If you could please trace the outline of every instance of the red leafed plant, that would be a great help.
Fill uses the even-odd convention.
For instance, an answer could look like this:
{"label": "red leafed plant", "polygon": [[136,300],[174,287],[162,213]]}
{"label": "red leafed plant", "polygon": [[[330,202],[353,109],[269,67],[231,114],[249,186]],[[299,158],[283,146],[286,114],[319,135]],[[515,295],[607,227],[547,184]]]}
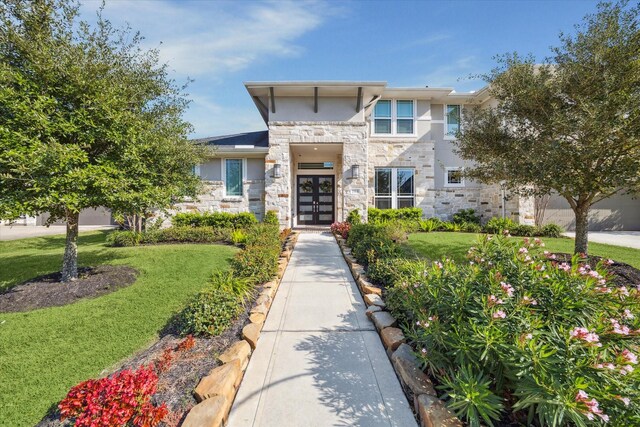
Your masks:
{"label": "red leafed plant", "polygon": [[333,233],[337,233],[341,235],[343,239],[347,239],[351,226],[352,225],[348,222],[336,222],[332,224],[331,225],[331,230]]}
{"label": "red leafed plant", "polygon": [[177,345],[177,351],[185,351],[189,350],[194,347],[196,343],[194,337],[190,334],[186,336],[186,338]]}
{"label": "red leafed plant", "polygon": [[167,371],[171,365],[175,357],[173,349],[167,347],[155,363],[155,368],[158,373],[161,373]]}
{"label": "red leafed plant", "polygon": [[164,403],[156,407],[151,401],[151,397],[156,391],[158,377],[152,366],[147,367],[143,366],[136,370],[123,370],[109,377],[89,380],[72,387],[67,395],[58,406],[62,420],[69,419],[74,419],[74,427],[113,427],[117,426],[152,427],[158,425],[168,411]]}

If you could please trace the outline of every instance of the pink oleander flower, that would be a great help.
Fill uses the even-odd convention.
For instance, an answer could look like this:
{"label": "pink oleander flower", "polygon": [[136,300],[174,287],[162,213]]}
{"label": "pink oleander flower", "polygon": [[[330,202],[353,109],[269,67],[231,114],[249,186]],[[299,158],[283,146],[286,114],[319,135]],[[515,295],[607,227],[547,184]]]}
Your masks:
{"label": "pink oleander flower", "polygon": [[543,245],[543,242],[540,240],[542,239],[536,238],[535,237],[534,242],[537,245]]}
{"label": "pink oleander flower", "polygon": [[586,328],[582,327],[576,327],[571,331],[570,335],[572,338],[576,338],[599,347],[603,345],[599,342],[599,336],[593,332],[589,332]]}
{"label": "pink oleander flower", "polygon": [[423,354],[426,354],[427,352],[426,348],[422,348],[421,351]]}
{"label": "pink oleander flower", "polygon": [[568,271],[572,268],[571,267],[568,263],[564,262],[557,267],[560,269],[564,271]]}
{"label": "pink oleander flower", "polygon": [[531,340],[533,337],[534,336],[530,333],[529,333],[525,335],[525,337],[527,340]]}
{"label": "pink oleander flower", "polygon": [[627,375],[628,373],[632,373],[634,370],[634,368],[630,365],[625,365],[621,367],[620,372],[623,375]]}
{"label": "pink oleander flower", "polygon": [[606,259],[608,260],[604,261],[604,264],[609,265],[613,265],[615,262],[611,259]]}
{"label": "pink oleander flower", "polygon": [[503,300],[498,298],[494,295],[490,295],[488,298],[489,306],[504,304]]}
{"label": "pink oleander flower", "polygon": [[619,294],[625,297],[629,296],[629,292],[626,286],[622,286],[618,288],[618,292],[621,293]]}
{"label": "pink oleander flower", "polygon": [[510,297],[512,297],[514,292],[514,288],[509,284],[505,282],[500,282],[500,285],[503,291]]}
{"label": "pink oleander flower", "polygon": [[625,406],[629,406],[630,402],[630,398],[626,397],[618,396],[616,397],[623,402]]}
{"label": "pink oleander flower", "polygon": [[530,305],[536,305],[538,304],[536,300],[531,298],[527,296],[524,296],[523,299],[523,304]]}
{"label": "pink oleander flower", "polygon": [[625,325],[620,325],[620,323],[615,319],[609,319],[613,327],[613,331],[611,331],[615,334],[623,335],[627,335],[631,332],[629,327]]}
{"label": "pink oleander flower", "polygon": [[576,396],[576,401],[582,403],[586,406],[587,410],[582,412],[589,420],[593,420],[596,415],[601,418],[604,422],[608,422],[609,418],[599,407],[599,402],[595,399],[588,400],[588,394],[581,389]]}
{"label": "pink oleander flower", "polygon": [[623,361],[629,364],[637,364],[637,355],[627,349],[625,349],[621,354],[621,359],[622,357]]}
{"label": "pink oleander flower", "polygon": [[528,251],[525,247],[521,247],[518,252],[521,254],[529,253],[528,252]]}
{"label": "pink oleander flower", "polygon": [[610,293],[612,292],[611,288],[609,288],[605,285],[606,286],[595,287],[594,290],[598,292],[605,293]]}
{"label": "pink oleander flower", "polygon": [[624,312],[624,316],[628,319],[633,319],[635,317],[633,313],[628,309],[625,309]]}
{"label": "pink oleander flower", "polygon": [[602,278],[598,281],[599,286],[600,285],[605,285],[606,283],[606,279]]}
{"label": "pink oleander flower", "polygon": [[583,401],[587,399],[588,399],[588,394],[582,390],[579,390],[576,396],[575,400],[578,401]]}
{"label": "pink oleander flower", "polygon": [[502,318],[502,319],[506,318],[506,314],[505,312],[501,310],[497,310],[497,311],[493,313],[492,317],[495,319]]}
{"label": "pink oleander flower", "polygon": [[443,268],[443,264],[441,262],[437,261],[433,264],[438,268],[441,269]]}
{"label": "pink oleander flower", "polygon": [[525,262],[529,262],[533,259],[528,255],[526,255],[524,259]]}

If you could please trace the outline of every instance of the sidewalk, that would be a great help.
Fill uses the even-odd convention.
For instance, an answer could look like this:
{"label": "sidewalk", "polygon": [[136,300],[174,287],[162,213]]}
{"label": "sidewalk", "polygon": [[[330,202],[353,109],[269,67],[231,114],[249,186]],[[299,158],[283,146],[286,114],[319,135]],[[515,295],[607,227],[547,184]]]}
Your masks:
{"label": "sidewalk", "polygon": [[329,233],[302,233],[298,241],[235,400],[228,422],[229,427],[253,426],[257,427],[373,426],[418,426],[374,327],[365,314],[366,308],[335,240]]}

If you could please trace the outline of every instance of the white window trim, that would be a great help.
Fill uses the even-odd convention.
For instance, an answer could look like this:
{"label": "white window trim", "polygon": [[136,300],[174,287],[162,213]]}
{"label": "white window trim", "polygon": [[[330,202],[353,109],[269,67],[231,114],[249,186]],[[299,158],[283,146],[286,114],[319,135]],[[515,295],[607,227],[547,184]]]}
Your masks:
{"label": "white window trim", "polygon": [[445,167],[444,182],[444,187],[457,188],[464,187],[465,185],[465,180],[463,175],[461,178],[461,183],[449,183],[448,180],[449,172],[452,171],[462,171],[465,169],[462,167]]}
{"label": "white window trim", "polygon": [[[401,98],[395,98],[391,99],[381,99],[377,101],[391,101],[391,118],[381,117],[380,119],[391,119],[391,133],[375,133],[375,105],[371,114],[371,136],[378,137],[389,137],[402,138],[404,137],[409,138],[417,136],[417,99]],[[397,133],[397,101],[413,101],[413,133],[410,134],[406,133]],[[402,117],[399,119],[410,119]]]}
{"label": "white window trim", "polygon": [[[416,188],[415,181],[416,173],[416,169],[411,167],[375,167],[374,170],[374,175],[376,170],[383,169],[391,169],[391,195],[379,196],[375,194],[375,174],[374,177],[374,208],[375,206],[375,200],[379,198],[391,198],[391,209],[397,209],[398,203],[397,204],[398,198],[403,199],[413,199],[413,207],[415,207]],[[413,195],[411,196],[398,195],[397,188],[397,169],[409,169],[413,170]]]}
{"label": "white window trim", "polygon": [[[461,122],[462,121],[463,111],[463,105],[461,104],[444,104],[443,106],[444,130],[443,128],[444,138],[446,140],[456,140],[456,137],[454,135],[450,135],[447,133],[448,127],[448,123],[447,112],[448,106],[459,106],[460,112],[460,116],[459,121]],[[459,127],[461,130],[462,125],[460,122]]]}
{"label": "white window trim", "polygon": [[201,164],[196,164],[194,168],[194,173],[197,177],[201,178]]}
{"label": "white window trim", "polygon": [[[243,199],[245,195],[244,185],[247,179],[247,159],[245,158],[229,157],[221,158],[221,176],[223,183],[223,197],[228,198]],[[226,190],[227,185],[226,176],[226,160],[242,160],[242,181],[241,185],[242,189],[242,195],[227,195]]]}

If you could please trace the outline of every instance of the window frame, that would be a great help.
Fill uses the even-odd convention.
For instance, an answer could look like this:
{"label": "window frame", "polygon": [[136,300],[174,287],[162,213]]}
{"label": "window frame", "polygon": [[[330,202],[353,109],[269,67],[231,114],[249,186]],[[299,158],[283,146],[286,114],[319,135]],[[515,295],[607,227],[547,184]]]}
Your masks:
{"label": "window frame", "polygon": [[464,168],[462,167],[445,167],[444,182],[444,187],[455,188],[465,187],[465,181],[464,176],[461,176],[461,182],[459,183],[449,183],[449,172],[456,171],[464,172]]}
{"label": "window frame", "polygon": [[[416,130],[417,124],[417,100],[409,98],[390,98],[386,99],[381,99],[376,102],[385,101],[390,101],[391,105],[391,117],[381,117],[377,118],[375,112],[375,106],[374,106],[371,117],[371,136],[380,137],[413,137],[417,136]],[[411,118],[407,117],[397,117],[397,105],[398,101],[410,101],[413,107],[412,110],[413,115]],[[376,133],[375,123],[376,119],[387,120],[391,120],[391,133]],[[398,125],[397,127],[398,120],[412,120],[412,133],[397,133]]]}
{"label": "window frame", "polygon": [[[416,187],[415,181],[416,173],[416,168],[412,167],[374,167],[374,201],[373,206],[376,207],[376,201],[379,199],[391,199],[391,205],[390,209],[398,209],[398,199],[411,200],[411,207],[415,207]],[[398,170],[412,170],[412,194],[408,196],[406,195],[398,195]],[[377,170],[391,170],[391,193],[387,195],[378,195],[377,188]]]}
{"label": "window frame", "polygon": [[[223,183],[223,197],[228,198],[232,198],[241,199],[245,197],[244,184],[246,182],[247,164],[247,158],[242,158],[229,157],[227,158],[221,158],[221,176]],[[227,174],[226,176],[227,169],[227,165],[226,167],[227,160],[240,160],[242,169],[241,174],[241,183],[240,181],[241,195],[231,195],[227,194]]]}
{"label": "window frame", "polygon": [[444,104],[443,113],[444,123],[444,127],[443,131],[445,140],[456,140],[456,136],[448,133],[448,118],[447,111],[449,106],[459,106],[459,116],[458,131],[460,131],[462,127],[463,105],[461,104]]}

